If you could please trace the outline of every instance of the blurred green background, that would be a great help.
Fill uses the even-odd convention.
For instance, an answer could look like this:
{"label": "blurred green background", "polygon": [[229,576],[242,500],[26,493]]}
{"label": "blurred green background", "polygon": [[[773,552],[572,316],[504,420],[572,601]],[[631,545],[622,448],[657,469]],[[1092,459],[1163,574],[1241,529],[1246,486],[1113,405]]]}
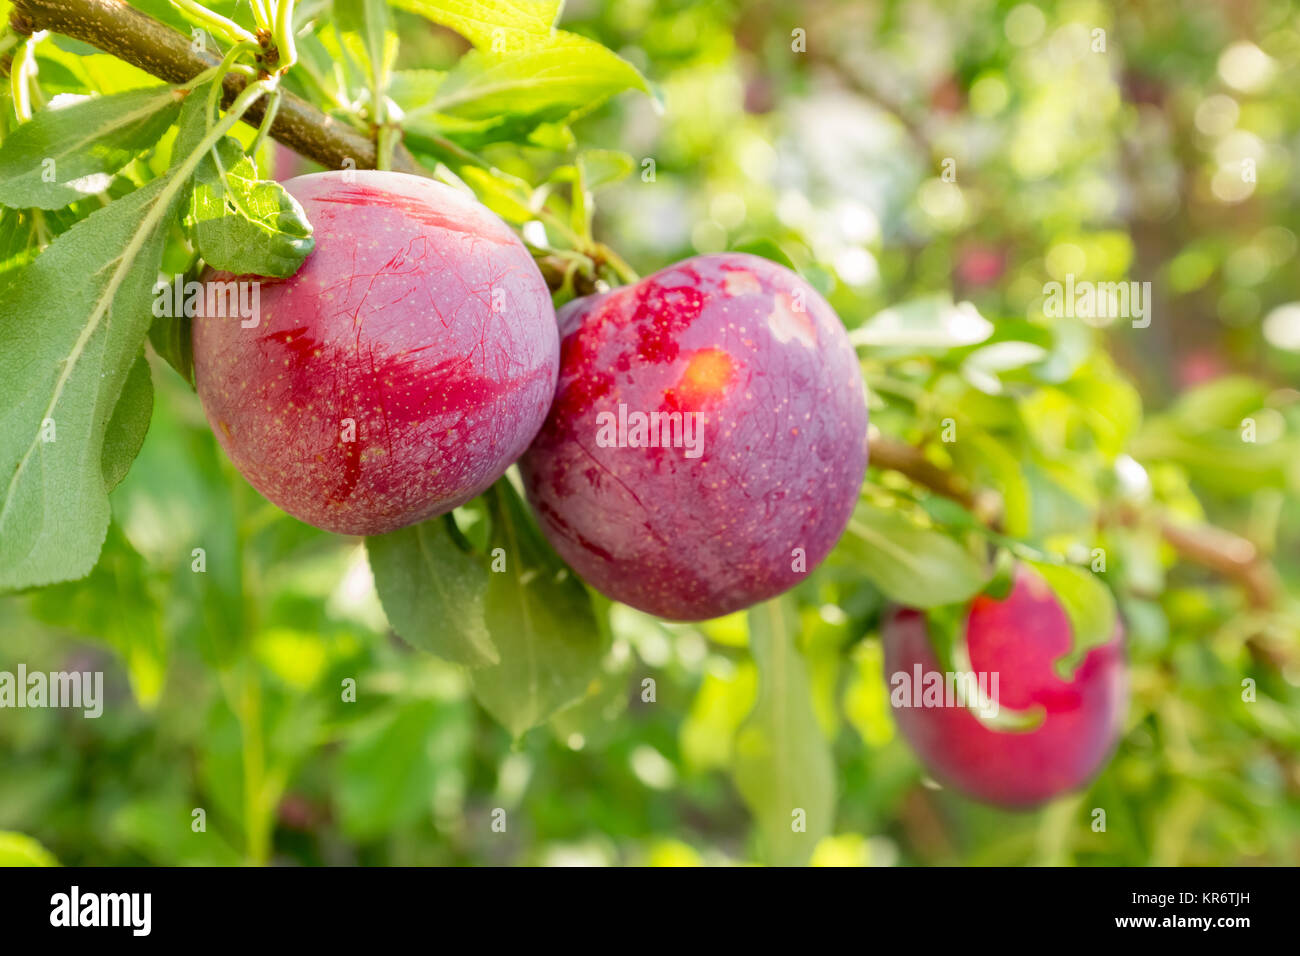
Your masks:
{"label": "blurred green background", "polygon": [[[626,151],[633,174],[598,191],[595,234],[645,274],[685,256],[774,240],[859,334],[875,424],[884,434],[928,446],[955,414],[962,438],[934,459],[1000,495],[1009,536],[1063,553],[1102,546],[1130,640],[1132,699],[1120,749],[1093,787],[1029,814],[988,810],[930,782],[892,725],[876,630],[884,596],[852,536],[797,593],[800,706],[816,717],[798,772],[821,813],[810,859],[821,864],[1201,864],[1300,863],[1300,200],[1300,4],[1279,2],[743,2],[573,0],[561,25],[606,43],[649,76],[663,101],[625,93],[574,125],[582,146]],[[0,712],[0,830],[28,835],[64,864],[712,864],[784,859],[736,750],[761,688],[744,614],[701,625],[669,625],[615,606],[605,674],[590,698],[516,742],[476,704],[461,669],[414,650],[389,631],[359,541],[318,532],[283,515],[245,485],[214,445],[196,397],[170,368],[155,360],[156,412],[141,457],[112,497],[114,520],[101,562],[89,579],[0,600],[0,669],[104,670],[109,701],[98,721],[62,710]],[[1268,606],[1253,605],[1235,584],[1181,560],[1153,527],[1155,513],[1224,526],[1254,542],[1276,564],[1282,589]],[[1069,275],[1153,283],[1149,328],[1044,317],[1044,283]],[[446,64],[465,48],[452,34],[403,13],[399,69]],[[866,499],[960,524],[906,480],[872,469]],[[486,149],[500,167],[538,183],[549,161],[508,145]],[[983,349],[939,335],[973,310],[995,329]],[[0,840],[0,862],[28,853],[27,843]],[[196,541],[206,550],[206,573],[190,571]],[[1092,830],[1092,808],[1107,809],[1107,831]],[[191,831],[193,809],[206,810],[207,832]],[[1114,509],[1133,504],[1140,518],[1116,522]],[[344,680],[356,680],[356,703],[339,699]]]}

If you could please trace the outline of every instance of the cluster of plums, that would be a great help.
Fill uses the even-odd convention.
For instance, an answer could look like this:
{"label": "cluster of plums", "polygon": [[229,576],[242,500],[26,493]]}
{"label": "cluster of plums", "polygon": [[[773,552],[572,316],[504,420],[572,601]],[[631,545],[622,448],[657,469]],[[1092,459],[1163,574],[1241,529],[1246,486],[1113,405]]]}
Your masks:
{"label": "cluster of plums", "polygon": [[[351,171],[304,175],[284,183],[315,225],[316,248],[293,278],[262,281],[257,324],[201,315],[192,327],[196,385],[212,430],[237,468],[267,499],[311,525],[346,534],[379,535],[447,512],[487,490],[516,460],[540,525],[553,546],[586,581],[609,597],[665,618],[694,621],[737,611],[791,588],[825,557],[844,530],[859,494],[867,459],[867,411],[859,364],[839,319],[822,297],[796,274],[766,259],[737,253],[697,256],[628,286],[573,301],[556,313],[547,286],[527,249],[499,218],[464,193],[423,178],[393,172]],[[1001,700],[1009,707],[1042,708],[1045,716],[1035,731],[1012,734],[987,727],[967,710],[899,710],[901,728],[937,775],[977,796],[1006,804],[1030,804],[1080,784],[1098,768],[1115,737],[1122,670],[1118,642],[1093,651],[1070,683],[1055,676],[1050,662],[1069,645],[1069,625],[1055,599],[1026,574],[1004,602],[976,599],[967,629],[972,664],[1002,671]],[[891,668],[932,663],[922,617],[903,610],[884,629]],[[247,278],[212,272],[209,282]]]}

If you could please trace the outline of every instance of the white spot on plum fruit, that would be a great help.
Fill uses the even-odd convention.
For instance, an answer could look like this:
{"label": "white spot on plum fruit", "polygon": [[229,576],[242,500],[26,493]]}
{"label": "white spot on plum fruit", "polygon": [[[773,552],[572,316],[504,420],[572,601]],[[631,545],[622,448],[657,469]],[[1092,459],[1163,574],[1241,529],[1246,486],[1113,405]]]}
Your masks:
{"label": "white spot on plum fruit", "polygon": [[797,311],[790,296],[784,293],[777,293],[773,310],[768,316],[767,323],[769,329],[779,342],[786,343],[794,339],[807,348],[814,348],[816,344],[816,330],[810,314],[806,311]]}

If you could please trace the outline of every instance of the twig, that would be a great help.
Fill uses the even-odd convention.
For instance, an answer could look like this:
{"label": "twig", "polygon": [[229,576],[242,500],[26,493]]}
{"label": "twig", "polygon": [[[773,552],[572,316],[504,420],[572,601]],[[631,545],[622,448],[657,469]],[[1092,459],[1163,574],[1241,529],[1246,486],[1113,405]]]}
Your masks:
{"label": "twig", "polygon": [[929,460],[922,450],[907,443],[881,435],[873,427],[869,437],[869,461],[872,466],[897,472],[917,483],[968,508],[975,508],[975,496],[958,476],[941,468]]}
{"label": "twig", "polygon": [[1268,561],[1264,559],[1252,542],[1232,532],[1210,525],[1191,526],[1177,524],[1163,516],[1160,520],[1160,529],[1163,537],[1184,559],[1202,566],[1237,582],[1244,590],[1252,606],[1261,609],[1272,607],[1279,597],[1280,585],[1276,571]]}
{"label": "twig", "polygon": [[[1158,519],[1161,536],[1186,561],[1206,568],[1236,583],[1244,590],[1251,605],[1260,609],[1272,608],[1280,594],[1280,585],[1276,571],[1251,541],[1228,530],[1207,524],[1191,525],[1177,523],[1162,514]],[[921,449],[882,435],[872,429],[869,438],[869,459],[872,466],[900,473],[917,484],[979,513],[986,500],[968,488],[960,477],[937,466],[926,457]],[[1138,519],[1134,512],[1121,514],[1122,520],[1131,523]]]}

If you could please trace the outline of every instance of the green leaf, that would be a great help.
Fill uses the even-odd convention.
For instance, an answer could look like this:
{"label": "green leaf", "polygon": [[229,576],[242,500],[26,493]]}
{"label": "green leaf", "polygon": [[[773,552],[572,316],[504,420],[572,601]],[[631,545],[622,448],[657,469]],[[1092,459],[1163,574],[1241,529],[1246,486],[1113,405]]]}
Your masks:
{"label": "green leaf", "polygon": [[769,238],[756,238],[738,243],[732,246],[731,251],[749,254],[764,258],[784,266],[792,271],[798,272],[793,262],[775,241]]}
{"label": "green leaf", "polygon": [[[776,865],[796,865],[806,862],[817,842],[831,832],[835,805],[835,776],[830,748],[819,727],[814,711],[807,668],[793,641],[799,624],[797,610],[789,596],[761,604],[748,613],[751,650],[758,669],[758,700],[736,737],[734,775],[737,787],[756,820],[767,859]],[[802,819],[803,830],[795,830],[796,821]]]}
{"label": "green leaf", "polygon": [[636,162],[632,156],[622,151],[603,149],[588,149],[579,153],[577,161],[583,172],[584,182],[588,190],[594,190],[619,181],[631,174],[636,168]]}
{"label": "green leaf", "polygon": [[6,208],[0,208],[0,284],[8,280],[6,273],[26,266],[40,251],[33,218],[41,214],[39,210],[17,210]]}
{"label": "green leaf", "polygon": [[558,712],[550,721],[551,730],[558,741],[567,744],[575,735],[579,735],[587,746],[601,746],[619,734],[619,719],[627,708],[629,701],[629,675],[633,657],[629,657],[617,665],[607,661],[606,666],[591,684],[587,696],[578,702]]}
{"label": "green leaf", "polygon": [[336,27],[343,36],[344,43],[355,37],[358,42],[349,44],[351,51],[363,58],[369,74],[373,91],[384,92],[396,51],[396,37],[390,34],[389,10],[385,0],[333,0]]}
{"label": "green leaf", "polygon": [[102,463],[105,488],[110,492],[121,482],[141,449],[147,433],[153,410],[153,389],[150,368],[142,353],[132,366],[105,432]]}
{"label": "green leaf", "polygon": [[168,86],[157,86],[146,89],[87,99],[62,108],[43,110],[13,131],[0,148],[0,204],[16,208],[33,207],[56,209],[106,189],[110,177],[138,154],[154,146],[176,118],[181,106],[179,95]]}
{"label": "green leaf", "polygon": [[1230,375],[1218,378],[1189,390],[1180,396],[1168,412],[1169,417],[1190,428],[1204,429],[1213,428],[1237,430],[1242,418],[1264,406],[1268,400],[1269,388],[1263,383],[1242,375]]}
{"label": "green leaf", "polygon": [[570,226],[574,233],[586,240],[591,240],[594,215],[594,198],[586,178],[586,170],[580,159],[573,167],[571,195]]}
{"label": "green leaf", "polygon": [[920,502],[922,507],[935,523],[953,529],[964,531],[977,530],[980,526],[979,520],[968,508],[951,499],[938,495],[928,495]]}
{"label": "green leaf", "polygon": [[55,857],[36,840],[23,834],[11,832],[0,832],[0,867],[55,867],[59,865]]}
{"label": "green leaf", "polygon": [[938,664],[938,670],[946,673],[958,670],[957,661],[964,647],[966,623],[970,612],[970,606],[964,602],[959,604],[938,605],[925,609],[927,637]]}
{"label": "green leaf", "polygon": [[498,170],[489,170],[468,166],[461,171],[461,176],[473,189],[479,201],[507,221],[519,224],[535,219],[537,214],[529,205],[531,197],[528,184]]}
{"label": "green leaf", "polygon": [[1070,679],[1074,671],[1091,649],[1108,643],[1115,635],[1117,624],[1117,608],[1109,588],[1093,573],[1081,567],[1026,559],[1026,564],[1034,568],[1052,589],[1070,621],[1073,637],[1072,649],[1055,663],[1056,671],[1065,679]]}
{"label": "green leaf", "polygon": [[706,670],[687,715],[680,725],[679,739],[682,756],[688,767],[699,770],[729,767],[732,763],[737,732],[754,708],[757,697],[757,671],[751,662],[743,661],[733,668]]}
{"label": "green leaf", "polygon": [[490,574],[480,559],[466,552],[449,514],[384,535],[368,537],[366,546],[379,597],[390,622],[399,635],[422,650],[471,667],[499,664],[501,658],[488,632],[484,604]]}
{"label": "green leaf", "polygon": [[152,283],[163,253],[158,204],[165,202],[162,179],[95,213],[56,240],[0,292],[0,326],[8,346],[0,356],[0,473],[5,483],[0,508],[0,587],[17,588],[80,577],[91,569],[109,523],[103,464],[106,428],[148,329]]}
{"label": "green leaf", "polygon": [[[157,354],[162,358],[190,385],[194,385],[194,373],[192,343],[192,318],[183,314],[175,316],[161,315],[153,318],[148,334],[149,340]],[[193,276],[185,275],[184,282],[192,281]]]}
{"label": "green leaf", "polygon": [[1044,360],[1048,354],[1044,348],[1031,342],[1008,340],[986,345],[974,351],[961,364],[961,373],[973,386],[990,395],[1001,394],[1004,388],[1001,373],[1019,369]]}
{"label": "green leaf", "polygon": [[[189,166],[183,168],[99,209],[58,237],[28,266],[11,274],[0,292],[0,333],[8,346],[0,354],[0,535],[0,589],[17,589],[79,578],[89,572],[99,553],[109,521],[109,504],[105,485],[104,446],[108,426],[150,325],[152,287],[161,262],[166,228],[188,179]],[[182,118],[182,134],[204,122],[201,108],[191,106]]]}
{"label": "green leaf", "polygon": [[1282,434],[1267,440],[1265,435],[1251,436],[1256,440],[1247,440],[1248,421],[1258,423],[1259,415],[1269,404],[1269,387],[1246,377],[1226,376],[1186,392],[1169,410],[1148,420],[1132,443],[1130,453],[1142,463],[1169,462],[1185,467],[1193,481],[1225,496],[1239,497],[1264,488],[1287,489],[1300,477],[1296,462],[1300,459],[1300,444],[1294,435]]}
{"label": "green leaf", "polygon": [[1030,533],[1033,516],[1033,504],[1030,485],[1018,454],[1009,443],[983,429],[972,428],[961,441],[952,443],[949,447],[960,470],[974,486],[985,486],[998,489],[1002,499],[1003,525],[1006,533],[1014,537],[1024,537]]}
{"label": "green leaf", "polygon": [[553,25],[559,16],[563,0],[394,0],[395,6],[415,13],[457,32],[478,48],[498,52],[514,51],[546,42],[553,32]]}
{"label": "green leaf", "polygon": [[841,546],[845,555],[891,600],[910,607],[924,608],[964,601],[980,591],[987,580],[986,570],[967,549],[942,532],[917,525],[900,513],[876,508],[864,503],[857,507]]}
{"label": "green leaf", "polygon": [[221,169],[209,154],[196,169],[190,212],[194,222],[194,236],[199,253],[211,267],[239,275],[247,274],[282,278],[292,276],[314,248],[312,228],[301,205],[276,181],[259,179],[255,165],[235,139],[226,136],[217,148],[221,161]]}
{"label": "green leaf", "polygon": [[556,183],[565,182],[571,183],[572,204],[569,227],[579,236],[590,238],[594,208],[594,192],[600,187],[617,181],[628,175],[636,166],[631,156],[623,152],[610,150],[588,150],[580,153],[574,163],[561,166],[554,170],[548,178],[548,182]]}
{"label": "green leaf", "polygon": [[428,107],[433,111],[473,119],[497,118],[503,114],[525,115],[534,123],[562,120],[593,108],[612,95],[629,88],[649,92],[647,82],[632,65],[598,43],[576,34],[557,33],[547,45],[507,54],[470,50],[446,76]]}
{"label": "green leaf", "polygon": [[500,663],[470,671],[476,695],[485,708],[517,738],[563,708],[587,696],[593,680],[599,676],[604,644],[585,588],[549,547],[508,479],[502,479],[487,494],[492,530],[489,544],[497,559],[504,558],[504,571],[490,571],[485,605],[488,629],[500,656]]}
{"label": "green leaf", "polygon": [[433,99],[446,76],[446,71],[427,69],[394,71],[391,77],[388,95],[397,103],[404,113],[410,113],[423,107]]}

